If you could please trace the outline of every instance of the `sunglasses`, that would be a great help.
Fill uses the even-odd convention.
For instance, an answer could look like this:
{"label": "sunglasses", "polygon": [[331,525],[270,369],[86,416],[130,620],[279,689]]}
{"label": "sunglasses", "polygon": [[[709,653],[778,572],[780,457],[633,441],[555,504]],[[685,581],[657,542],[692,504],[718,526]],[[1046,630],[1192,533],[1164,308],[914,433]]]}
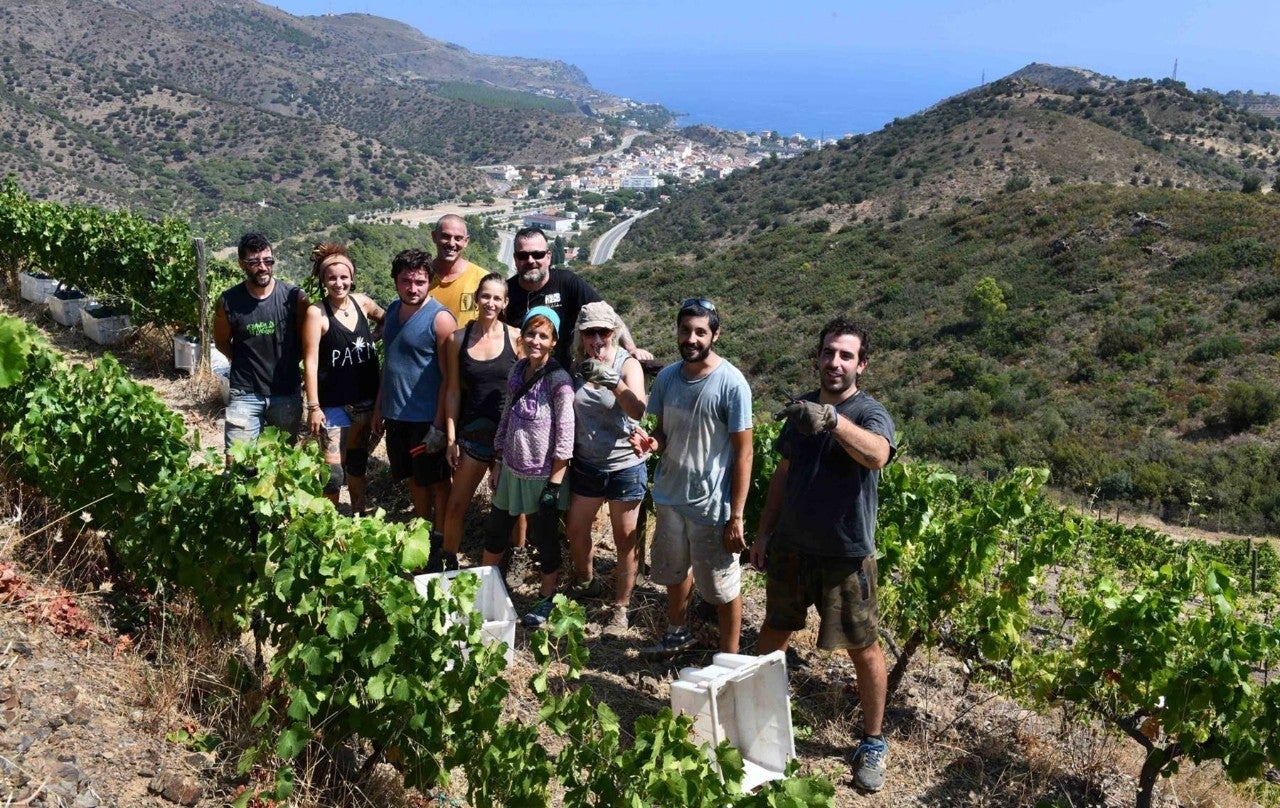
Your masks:
{"label": "sunglasses", "polygon": [[702,298],[690,298],[683,301],[680,306],[681,311],[694,307],[699,307],[710,312],[716,311],[716,306],[709,300]]}
{"label": "sunglasses", "polygon": [[534,260],[541,260],[548,255],[548,250],[538,250],[536,251],[514,251],[514,257],[519,260],[533,259]]}
{"label": "sunglasses", "polygon": [[605,337],[609,336],[613,333],[612,329],[604,328],[589,328],[587,329],[583,329],[580,333],[586,337]]}
{"label": "sunglasses", "polygon": [[250,267],[257,267],[261,266],[269,268],[273,267],[276,262],[275,258],[270,257],[264,258],[241,259],[244,265]]}

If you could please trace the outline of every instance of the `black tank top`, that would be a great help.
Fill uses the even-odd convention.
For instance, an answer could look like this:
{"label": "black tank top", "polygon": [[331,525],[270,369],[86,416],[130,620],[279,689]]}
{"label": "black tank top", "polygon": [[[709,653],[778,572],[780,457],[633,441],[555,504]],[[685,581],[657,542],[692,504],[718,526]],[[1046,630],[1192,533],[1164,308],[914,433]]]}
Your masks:
{"label": "black tank top", "polygon": [[261,395],[297,395],[301,380],[301,343],[297,320],[300,291],[297,287],[277,278],[272,294],[264,299],[253,298],[244,282],[229,289],[221,297],[232,336],[232,352],[229,384],[232,389],[252,392]]}
{"label": "black tank top", "polygon": [[379,381],[379,368],[377,355],[368,322],[359,304],[352,297],[351,304],[356,307],[357,319],[355,330],[348,329],[336,316],[326,297],[321,302],[329,322],[327,331],[323,334],[319,345],[318,368],[319,403],[324,407],[335,407],[371,401],[377,397]]}
{"label": "black tank top", "polygon": [[504,344],[502,352],[495,358],[488,360],[477,360],[470,356],[467,349],[472,328],[475,324],[475,321],[466,325],[459,358],[459,373],[463,393],[461,410],[460,437],[490,446],[499,420],[508,377],[516,361],[516,355],[510,339],[510,334],[504,326]]}

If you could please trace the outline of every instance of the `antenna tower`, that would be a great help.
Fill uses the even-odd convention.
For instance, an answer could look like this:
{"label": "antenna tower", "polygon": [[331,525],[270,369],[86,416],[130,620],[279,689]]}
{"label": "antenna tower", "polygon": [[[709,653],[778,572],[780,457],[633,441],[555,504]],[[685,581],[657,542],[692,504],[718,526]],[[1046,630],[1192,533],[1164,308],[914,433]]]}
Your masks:
{"label": "antenna tower", "polygon": [[1178,60],[1176,57],[1175,59],[1172,76],[1173,81],[1177,81]]}

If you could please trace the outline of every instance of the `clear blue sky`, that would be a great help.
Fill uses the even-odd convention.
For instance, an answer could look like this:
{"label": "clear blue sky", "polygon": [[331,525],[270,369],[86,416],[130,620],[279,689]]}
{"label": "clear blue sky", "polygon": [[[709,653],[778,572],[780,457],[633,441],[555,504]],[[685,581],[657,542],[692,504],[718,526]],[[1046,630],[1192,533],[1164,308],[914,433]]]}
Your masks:
{"label": "clear blue sky", "polygon": [[[1122,78],[1167,77],[1178,59],[1178,78],[1194,89],[1280,91],[1280,4],[1275,0],[1076,2],[1041,3],[1007,0],[850,1],[821,3],[748,0],[672,0],[519,3],[503,0],[475,3],[393,0],[278,0],[270,4],[294,15],[363,12],[400,20],[431,36],[483,53],[561,59],[581,67],[597,89],[658,103],[709,121],[727,116],[785,131],[814,126],[813,94],[793,91],[797,82],[818,85],[827,99],[846,91],[837,103],[839,126],[848,131],[870,131],[987,79],[997,79],[1031,62],[1083,67]],[[716,104],[703,105],[702,98],[713,96]]]}

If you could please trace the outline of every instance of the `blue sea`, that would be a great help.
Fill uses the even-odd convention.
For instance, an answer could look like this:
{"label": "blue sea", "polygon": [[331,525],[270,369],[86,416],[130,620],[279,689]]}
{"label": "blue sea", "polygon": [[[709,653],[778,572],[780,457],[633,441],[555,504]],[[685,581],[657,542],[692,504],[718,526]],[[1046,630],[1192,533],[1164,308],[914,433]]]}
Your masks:
{"label": "blue sea", "polygon": [[905,117],[980,83],[982,76],[939,76],[939,65],[931,63],[892,63],[864,55],[855,59],[837,54],[672,54],[650,53],[643,54],[598,56],[575,54],[569,58],[586,72],[593,87],[637,101],[660,104],[681,115],[679,126],[702,123],[725,129],[751,131],[772,130],[785,135],[799,133],[811,138],[837,138],[846,134],[876,131],[896,117]]}

